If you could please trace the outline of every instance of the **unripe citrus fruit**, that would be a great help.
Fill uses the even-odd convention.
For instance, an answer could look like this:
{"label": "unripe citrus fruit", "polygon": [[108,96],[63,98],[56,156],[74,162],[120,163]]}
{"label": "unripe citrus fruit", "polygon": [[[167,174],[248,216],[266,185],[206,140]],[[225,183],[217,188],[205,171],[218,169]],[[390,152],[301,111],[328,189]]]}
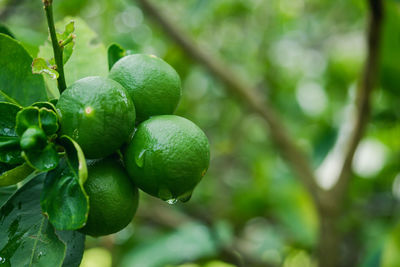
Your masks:
{"label": "unripe citrus fruit", "polygon": [[187,201],[190,197],[194,188],[205,174],[209,165],[210,156],[208,139],[201,129],[189,120],[175,115],[159,115],[142,122],[139,126],[127,148],[124,157],[125,165],[134,182],[140,189],[149,194],[160,198],[169,202],[175,202],[176,200]]}
{"label": "unripe citrus fruit", "polygon": [[62,93],[57,104],[57,108],[61,116],[61,133],[70,136],[78,142],[87,158],[100,158],[109,155],[119,148],[129,137],[134,130],[135,114],[135,109],[132,100],[121,85],[113,80],[107,78],[97,77],[87,77],[75,82]]}
{"label": "unripe citrus fruit", "polygon": [[20,145],[21,149],[25,150],[40,149],[44,148],[46,146],[47,140],[46,134],[45,134],[43,130],[36,126],[31,126],[33,127],[30,127],[26,130],[25,131],[21,137],[20,141]]}
{"label": "unripe citrus fruit", "polygon": [[88,178],[84,185],[85,190],[89,198],[89,205],[90,203],[89,213],[86,225],[80,230],[84,233],[93,236],[99,236],[111,234],[119,231],[128,225],[135,213],[138,205],[138,190],[134,185],[120,162],[115,159],[107,158],[87,165],[88,167]]}
{"label": "unripe citrus fruit", "polygon": [[161,59],[153,55],[137,54],[124,57],[115,63],[110,71],[109,77],[123,85],[126,89],[132,98],[136,109],[137,123],[147,119],[151,116],[165,114],[172,114],[175,110],[179,102],[181,95],[181,82],[178,74],[170,65]]}

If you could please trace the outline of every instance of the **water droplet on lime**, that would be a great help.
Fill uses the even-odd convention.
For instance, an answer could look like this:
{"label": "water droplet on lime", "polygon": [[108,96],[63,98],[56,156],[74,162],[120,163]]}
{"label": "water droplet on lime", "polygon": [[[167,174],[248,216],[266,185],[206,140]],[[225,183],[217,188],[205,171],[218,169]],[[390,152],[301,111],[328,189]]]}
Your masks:
{"label": "water droplet on lime", "polygon": [[166,201],[171,200],[169,199],[173,199],[173,195],[172,194],[168,188],[163,187],[159,189],[158,193],[158,197],[163,200]]}
{"label": "water droplet on lime", "polygon": [[179,199],[173,198],[171,199],[166,200],[167,203],[171,205],[176,204],[178,200]]}
{"label": "water droplet on lime", "polygon": [[185,202],[189,201],[191,199],[193,191],[189,191],[185,193],[178,197],[178,200],[184,203]]}
{"label": "water droplet on lime", "polygon": [[144,159],[146,150],[142,150],[135,158],[136,165],[141,168],[143,167],[144,163]]}

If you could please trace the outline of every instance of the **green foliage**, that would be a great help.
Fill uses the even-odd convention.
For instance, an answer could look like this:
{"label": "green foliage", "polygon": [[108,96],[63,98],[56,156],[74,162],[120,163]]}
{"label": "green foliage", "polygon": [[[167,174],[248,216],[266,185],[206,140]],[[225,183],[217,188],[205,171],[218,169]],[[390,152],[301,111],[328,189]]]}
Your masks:
{"label": "green foliage", "polygon": [[72,230],[80,228],[84,226],[87,219],[89,208],[89,200],[83,186],[84,183],[87,178],[87,172],[85,159],[82,151],[77,143],[67,136],[63,136],[62,139],[65,145],[67,157],[63,158],[57,168],[47,173],[41,198],[41,203],[42,211],[49,217],[49,221],[59,230]]}
{"label": "green foliage", "polygon": [[17,186],[15,185],[11,186],[3,187],[0,187],[0,207],[4,204],[13,193],[17,190]]}
{"label": "green foliage", "polygon": [[[16,120],[16,132],[20,137],[20,146],[23,151],[22,155],[28,164],[33,168],[40,171],[47,171],[53,169],[57,166],[59,159],[56,147],[53,142],[49,142],[48,138],[51,138],[56,132],[58,128],[58,121],[56,113],[52,110],[45,107],[30,106],[22,109],[17,113]],[[50,103],[48,106],[52,106]]]}
{"label": "green foliage", "polygon": [[126,56],[126,50],[124,49],[119,45],[115,43],[114,43],[110,45],[107,50],[108,57],[108,61],[109,71],[115,63],[120,59],[125,56]]}
{"label": "green foliage", "polygon": [[80,266],[80,262],[81,262],[84,250],[84,247],[85,235],[79,232],[75,231],[63,231],[57,230],[56,233],[60,239],[61,240],[66,244],[67,248],[62,266],[63,267],[76,267]]}
{"label": "green foliage", "polygon": [[28,164],[24,163],[23,164],[12,168],[12,169],[8,170],[4,172],[0,173],[0,187],[8,186],[16,184],[24,179],[33,172],[33,170]]}
{"label": "green foliage", "polygon": [[39,171],[48,171],[53,169],[56,168],[59,162],[59,158],[55,145],[52,143],[48,143],[43,149],[37,150],[36,149],[23,151],[22,155],[28,164],[33,168]]}
{"label": "green foliage", "polygon": [[22,108],[12,103],[0,102],[0,113],[2,114],[0,118],[0,163],[3,163],[13,165],[18,164],[23,162],[21,156],[17,134],[15,131],[16,121],[16,116],[19,111]]}
{"label": "green foliage", "polygon": [[57,39],[61,48],[62,48],[63,54],[63,64],[64,64],[68,61],[72,54],[75,43],[75,39],[76,35],[74,33],[75,28],[74,27],[74,21],[72,20],[66,24],[64,32],[61,33],[57,33]]}
{"label": "green foliage", "polygon": [[[225,261],[227,257],[215,241],[214,222],[223,218],[231,232],[224,244],[235,246],[238,257],[244,255],[261,262],[260,266],[309,266],[315,263],[315,245],[318,239],[318,214],[307,192],[278,155],[268,136],[268,131],[262,118],[242,107],[237,100],[226,93],[222,84],[190,58],[169,38],[168,34],[147,18],[147,13],[132,1],[115,0],[83,1],[54,1],[56,18],[72,14],[82,17],[92,27],[75,18],[75,49],[65,66],[68,85],[80,78],[90,75],[107,75],[107,70],[125,53],[115,43],[106,50],[99,40],[107,44],[115,42],[138,53],[156,54],[174,66],[181,77],[183,85],[183,96],[176,113],[199,124],[209,136],[212,154],[210,170],[204,182],[200,184],[190,203],[162,209],[162,204],[147,196],[141,198],[142,207],[134,224],[105,241],[113,240],[113,266],[127,266],[131,263],[146,264],[152,267],[186,264],[182,266],[226,266],[220,262],[209,262],[214,258]],[[285,120],[289,133],[295,136],[299,145],[308,152],[316,169],[324,159],[341,133],[340,127],[347,115],[343,115],[354,92],[365,57],[366,1],[347,0],[329,1],[293,1],[283,0],[261,1],[229,0],[213,1],[195,0],[183,1],[161,0],[156,2],[160,10],[197,41],[204,52],[221,57],[247,84],[256,86],[274,105]],[[372,98],[373,102],[371,122],[367,128],[366,136],[378,141],[385,149],[385,157],[378,172],[368,179],[356,174],[351,180],[340,227],[345,233],[342,258],[356,260],[360,266],[397,266],[399,246],[397,225],[400,194],[399,141],[399,51],[399,0],[385,1],[384,31],[381,55],[380,83]],[[26,1],[17,5],[19,10],[3,21],[34,56],[37,46],[45,40],[45,26],[39,16],[40,1]],[[65,261],[64,266],[78,266],[83,248],[83,236],[72,231],[71,240],[79,240],[67,246],[67,254],[75,253],[73,263]],[[0,174],[9,171],[21,164],[20,148],[16,146],[13,158],[17,158],[16,164],[1,163],[4,150],[0,149]],[[17,186],[0,187],[0,206],[17,190]],[[48,59],[52,58],[52,49],[48,41],[40,50],[39,56]],[[0,140],[9,149],[11,144],[19,143],[19,135],[15,134]],[[58,97],[55,81],[45,77],[52,98]],[[88,247],[104,246],[105,240],[88,238]],[[0,251],[7,240],[7,229],[1,227]],[[23,106],[29,106],[33,101],[46,101],[46,95],[24,103],[14,99]],[[371,151],[363,156],[373,158],[373,163],[378,162],[377,154]],[[201,228],[186,226],[185,220],[195,221]],[[14,55],[11,62],[7,51],[0,59],[14,64]],[[71,18],[57,24],[61,32]],[[322,108],[317,113],[306,109],[318,105]],[[51,61],[41,61],[42,69],[51,66]],[[31,93],[29,85],[15,87]],[[66,146],[55,139],[60,152]],[[0,124],[8,112],[0,111]],[[13,101],[0,93],[0,100]],[[0,51],[5,37],[0,34]],[[80,246],[80,250],[71,250],[72,245]],[[19,77],[30,77],[28,71]],[[36,106],[54,110],[51,106]],[[7,39],[7,43],[21,44]],[[72,153],[67,158],[72,161]]]}
{"label": "green foliage", "polygon": [[0,209],[0,252],[1,262],[9,266],[48,266],[48,262],[52,262],[53,266],[60,266],[64,258],[66,247],[64,243],[57,237],[54,227],[49,223],[45,216],[42,215],[39,202],[44,176],[45,175],[41,174],[34,178],[18,190]]}
{"label": "green foliage", "polygon": [[47,74],[52,79],[56,79],[59,77],[59,73],[55,70],[54,66],[47,63],[45,59],[41,58],[36,58],[33,60],[32,67],[32,73],[37,74]]}
{"label": "green foliage", "polygon": [[0,33],[0,54],[2,55],[0,58],[0,80],[1,84],[0,93],[0,100],[18,104],[23,106],[27,106],[37,101],[46,100],[46,94],[44,82],[42,77],[37,75],[32,74],[31,69],[32,58],[22,46],[19,42],[6,35]]}
{"label": "green foliage", "polygon": [[11,31],[4,25],[0,24],[0,33],[10,36],[11,38],[15,38]]}
{"label": "green foliage", "polygon": [[[61,28],[65,25],[65,32],[59,36],[68,39],[68,36],[77,35],[73,38],[75,45],[73,48],[74,53],[72,54],[72,50],[64,51],[69,58],[64,68],[67,86],[71,84],[75,81],[88,76],[106,76],[108,72],[107,57],[106,47],[98,41],[98,36],[82,19],[78,18],[67,17],[62,21],[56,23],[56,28]],[[48,40],[40,49],[38,56],[42,58],[53,58],[53,50],[50,42]],[[59,94],[57,89],[57,85],[55,81],[45,77],[46,84],[49,91],[49,95],[58,98]]]}

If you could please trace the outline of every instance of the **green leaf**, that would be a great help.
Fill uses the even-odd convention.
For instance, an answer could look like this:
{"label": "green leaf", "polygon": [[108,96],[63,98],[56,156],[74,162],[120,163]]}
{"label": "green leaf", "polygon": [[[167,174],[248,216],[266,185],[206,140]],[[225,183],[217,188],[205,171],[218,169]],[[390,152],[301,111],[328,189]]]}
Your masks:
{"label": "green leaf", "polygon": [[46,100],[46,89],[42,76],[36,75],[33,74],[31,68],[32,58],[19,42],[4,34],[0,33],[0,101],[12,102],[24,106],[28,106],[34,102]]}
{"label": "green leaf", "polygon": [[0,136],[0,163],[4,163],[8,164],[13,165],[19,164],[23,162],[23,160],[21,156],[21,150],[19,145],[19,141],[18,137],[16,137]]}
{"label": "green leaf", "polygon": [[19,145],[19,141],[16,132],[15,133],[16,117],[17,113],[21,110],[21,107],[11,103],[4,102],[0,102],[0,115],[1,113],[0,122],[0,162],[9,164],[13,165],[22,163],[21,151]]}
{"label": "green leaf", "polygon": [[68,157],[68,161],[70,162],[74,169],[78,171],[79,181],[79,183],[83,186],[87,178],[88,174],[86,160],[83,152],[78,143],[71,138],[71,137],[64,135],[59,139],[60,143],[64,148],[66,151]]}
{"label": "green leaf", "polygon": [[[99,43],[97,34],[80,18],[76,18],[67,17],[63,21],[56,23],[56,28],[64,28],[62,27],[73,19],[75,29],[74,33],[76,34],[74,52],[70,57],[64,68],[65,75],[67,86],[79,79],[89,76],[101,76],[105,77],[108,75],[107,52],[103,44]],[[37,56],[44,58],[49,58],[53,57],[53,53],[52,46],[48,40],[44,45],[40,47],[39,55]],[[59,96],[56,81],[49,79],[45,77],[46,84],[48,85],[50,95],[54,95],[57,99],[58,94]],[[68,53],[65,50],[64,53]]]}
{"label": "green leaf", "polygon": [[83,227],[86,222],[89,206],[88,197],[84,189],[83,185],[87,178],[87,167],[83,152],[79,146],[74,140],[67,136],[62,136],[59,141],[64,147],[67,155],[61,161],[59,166],[54,170],[48,173],[45,182],[45,186],[41,201],[42,208],[43,212],[47,213],[51,222],[57,229],[64,230],[73,230]]}
{"label": "green leaf", "polygon": [[62,47],[63,51],[63,64],[64,64],[68,61],[72,54],[75,43],[76,34],[73,34],[74,30],[75,30],[74,26],[74,22],[72,19],[70,22],[66,24],[65,29],[63,33],[57,33],[57,38],[61,47]]}
{"label": "green leaf", "polygon": [[31,150],[23,151],[22,155],[25,159],[28,164],[33,168],[40,171],[48,171],[56,168],[60,160],[55,146],[53,143],[48,143],[46,147],[42,150]]}
{"label": "green leaf", "polygon": [[87,219],[89,208],[88,196],[79,182],[78,171],[69,163],[67,158],[62,158],[57,168],[47,173],[44,185],[43,193],[41,197],[41,204],[43,212],[48,215],[49,220],[58,230],[73,230],[78,229],[84,226]]}
{"label": "green leaf", "polygon": [[16,121],[16,117],[17,113],[21,110],[21,107],[17,105],[10,103],[4,102],[0,102],[0,115],[1,113],[0,122],[0,136],[17,136],[15,132]]}
{"label": "green leaf", "polygon": [[55,134],[58,129],[58,119],[55,111],[44,107],[39,108],[38,106],[42,105],[42,106],[46,105],[53,108],[54,107],[51,103],[47,102],[36,103],[36,106],[32,106],[24,108],[17,113],[16,120],[16,131],[19,136],[22,136],[27,129],[31,127],[36,126],[44,130],[47,136]]}
{"label": "green leaf", "polygon": [[55,112],[56,112],[55,104],[51,102],[36,102],[32,104],[32,106],[37,107],[40,109],[41,108],[46,108]]}
{"label": "green leaf", "polygon": [[49,136],[56,133],[59,127],[58,122],[58,118],[55,112],[46,108],[40,108],[39,112],[40,124],[42,129],[43,129],[47,136]]}
{"label": "green leaf", "polygon": [[0,185],[1,187],[6,186],[8,186],[16,184],[24,179],[30,175],[33,171],[31,167],[24,163],[24,164],[18,166],[10,170],[4,172],[0,174]]}
{"label": "green leaf", "polygon": [[12,195],[13,194],[17,191],[17,186],[15,185],[11,185],[13,186],[4,187],[0,187],[0,209],[3,206]]}
{"label": "green leaf", "polygon": [[74,25],[74,21],[72,20],[70,20],[65,26],[64,32],[60,33],[57,33],[57,38],[60,43],[64,41],[69,38],[74,31],[75,30]]}
{"label": "green leaf", "polygon": [[119,44],[113,43],[108,48],[108,66],[110,70],[114,64],[120,59],[125,56],[126,56],[126,52]]}
{"label": "green leaf", "polygon": [[57,230],[56,233],[63,242],[67,245],[67,249],[65,258],[62,267],[79,267],[83,254],[85,246],[85,235],[77,231],[63,231]]}
{"label": "green leaf", "polygon": [[53,66],[47,63],[45,59],[41,58],[35,58],[32,63],[32,73],[37,74],[46,74],[51,79],[57,79],[59,76],[58,72],[55,70]]}
{"label": "green leaf", "polygon": [[18,137],[10,136],[0,136],[0,149],[7,149],[12,148],[19,147],[19,139]]}
{"label": "green leaf", "polygon": [[16,117],[16,132],[18,136],[22,136],[25,131],[29,128],[33,126],[35,126],[40,127],[39,118],[39,108],[35,107],[26,107],[19,111]]}
{"label": "green leaf", "polygon": [[43,185],[44,173],[34,178],[19,189],[0,209],[0,251],[1,263],[6,266],[61,266],[66,250],[65,244],[58,238],[53,227],[41,213],[40,204],[39,200]]}
{"label": "green leaf", "polygon": [[9,29],[4,25],[0,24],[0,33],[10,36],[10,37],[15,39],[15,37]]}

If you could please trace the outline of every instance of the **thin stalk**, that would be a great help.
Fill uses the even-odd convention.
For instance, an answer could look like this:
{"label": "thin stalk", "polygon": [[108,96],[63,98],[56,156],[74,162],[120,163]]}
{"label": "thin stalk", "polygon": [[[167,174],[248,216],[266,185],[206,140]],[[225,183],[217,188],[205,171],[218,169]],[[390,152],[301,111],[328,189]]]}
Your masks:
{"label": "thin stalk", "polygon": [[55,27],[54,22],[52,4],[53,0],[43,0],[44,8],[46,15],[49,30],[53,49],[55,62],[56,64],[56,69],[59,74],[59,76],[57,80],[58,86],[58,88],[61,94],[66,88],[66,85],[63,64],[63,50],[61,46],[59,44],[57,39]]}

